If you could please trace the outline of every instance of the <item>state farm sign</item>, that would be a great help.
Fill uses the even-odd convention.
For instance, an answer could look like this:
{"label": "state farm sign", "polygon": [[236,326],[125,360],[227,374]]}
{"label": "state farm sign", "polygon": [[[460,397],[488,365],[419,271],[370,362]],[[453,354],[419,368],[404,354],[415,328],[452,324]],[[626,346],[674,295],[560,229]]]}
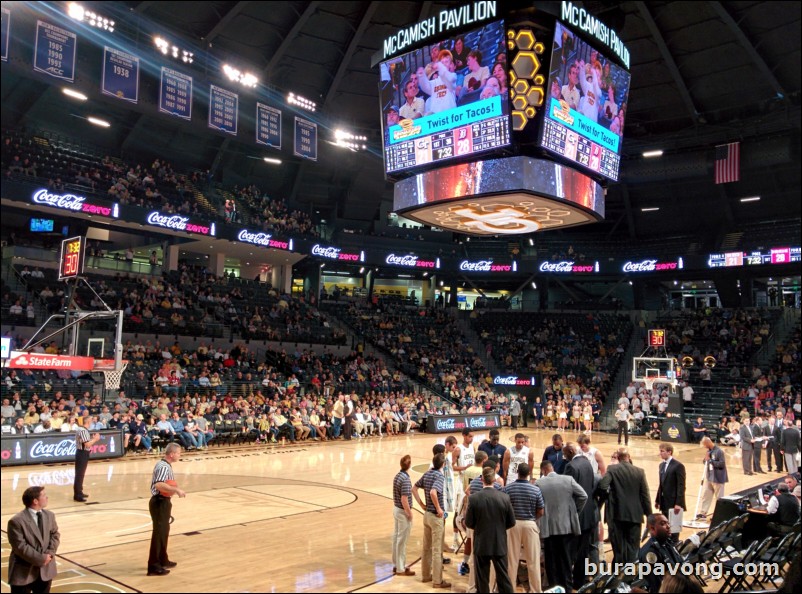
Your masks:
{"label": "state farm sign", "polygon": [[34,353],[28,353],[12,351],[8,364],[8,368],[23,369],[68,370],[85,371],[91,371],[94,367],[94,359],[91,357],[81,357]]}

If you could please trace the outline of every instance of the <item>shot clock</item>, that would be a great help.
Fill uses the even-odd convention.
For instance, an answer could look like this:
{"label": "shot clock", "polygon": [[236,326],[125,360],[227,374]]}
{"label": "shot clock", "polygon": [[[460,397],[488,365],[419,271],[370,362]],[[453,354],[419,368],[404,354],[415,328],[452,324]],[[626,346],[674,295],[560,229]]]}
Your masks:
{"label": "shot clock", "polygon": [[59,262],[59,280],[67,280],[78,276],[83,273],[85,252],[85,239],[80,236],[63,240],[61,246],[61,250]]}

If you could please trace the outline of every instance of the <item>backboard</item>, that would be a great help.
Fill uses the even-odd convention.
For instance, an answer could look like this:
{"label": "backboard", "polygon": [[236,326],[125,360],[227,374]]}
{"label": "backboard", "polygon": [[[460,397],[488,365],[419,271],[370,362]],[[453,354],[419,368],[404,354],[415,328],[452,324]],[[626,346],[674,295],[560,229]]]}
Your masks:
{"label": "backboard", "polygon": [[679,378],[676,360],[674,358],[658,357],[650,357],[633,357],[632,381],[641,382],[645,384],[649,390],[655,385],[663,384],[667,384],[676,389],[677,383]]}

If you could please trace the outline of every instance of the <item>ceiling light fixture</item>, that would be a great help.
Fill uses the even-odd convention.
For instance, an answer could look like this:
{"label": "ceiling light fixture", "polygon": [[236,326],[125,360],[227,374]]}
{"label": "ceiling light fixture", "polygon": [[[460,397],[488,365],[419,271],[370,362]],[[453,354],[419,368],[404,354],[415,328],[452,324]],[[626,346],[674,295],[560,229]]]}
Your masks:
{"label": "ceiling light fixture", "polygon": [[655,212],[660,210],[660,208],[658,207],[649,207],[645,208],[642,208],[641,211],[644,212]]}
{"label": "ceiling light fixture", "polygon": [[106,128],[109,128],[111,125],[108,121],[98,118],[90,116],[86,119],[91,123],[95,125]]}
{"label": "ceiling light fixture", "polygon": [[86,101],[89,97],[78,91],[73,90],[68,88],[62,88],[62,92],[66,95],[75,99],[82,101]]}
{"label": "ceiling light fixture", "polygon": [[659,157],[663,155],[663,150],[649,150],[651,151],[646,151],[641,154],[645,158],[652,158]]}
{"label": "ceiling light fixture", "polygon": [[307,99],[299,95],[290,92],[287,96],[287,104],[294,105],[312,112],[315,112],[317,106],[315,102]]}
{"label": "ceiling light fixture", "polygon": [[226,64],[225,63],[222,67],[223,72],[230,81],[237,82],[245,87],[255,88],[259,82],[258,78],[253,74],[246,72],[242,72],[235,68]]}
{"label": "ceiling light fixture", "polygon": [[263,157],[263,161],[267,163],[279,165],[283,163],[280,159],[268,157]]}
{"label": "ceiling light fixture", "polygon": [[759,196],[754,196],[750,197],[747,197],[739,199],[741,203],[754,202],[758,201],[762,198]]}

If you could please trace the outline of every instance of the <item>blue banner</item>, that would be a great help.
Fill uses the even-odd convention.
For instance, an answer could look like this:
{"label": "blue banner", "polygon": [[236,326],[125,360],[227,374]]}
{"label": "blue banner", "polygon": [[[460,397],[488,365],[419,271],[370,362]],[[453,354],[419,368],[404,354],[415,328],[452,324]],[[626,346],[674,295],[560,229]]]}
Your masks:
{"label": "blue banner", "polygon": [[261,144],[281,149],[282,113],[280,110],[261,103],[257,102],[256,107],[256,140],[257,144]]}
{"label": "blue banner", "polygon": [[210,85],[210,94],[209,117],[208,126],[213,129],[219,130],[237,136],[238,111],[238,95],[225,89],[218,87],[214,85]]}
{"label": "blue banner", "polygon": [[62,80],[73,82],[75,73],[77,38],[75,33],[43,21],[37,21],[36,35],[34,51],[34,70]]}
{"label": "blue banner", "polygon": [[389,143],[394,144],[427,135],[455,128],[502,115],[501,97],[497,95],[438,113],[412,120],[408,119],[402,120],[401,124],[390,126],[389,131]]}
{"label": "blue banner", "polygon": [[2,18],[0,24],[0,48],[2,51],[2,61],[8,61],[8,53],[10,34],[10,12],[7,8],[2,8]]}
{"label": "blue banner", "polygon": [[139,58],[129,53],[106,46],[104,52],[101,89],[103,94],[113,96],[120,99],[134,103],[138,103],[139,77]]}
{"label": "blue banner", "polygon": [[551,98],[548,115],[549,118],[558,122],[576,132],[580,135],[618,154],[620,138],[618,134],[591,120],[581,113],[573,109],[568,108],[564,110],[559,100]]}
{"label": "blue banner", "polygon": [[313,161],[317,161],[317,124],[296,116],[295,119],[294,142],[294,155],[308,159]]}
{"label": "blue banner", "polygon": [[187,120],[191,120],[193,78],[166,67],[162,67],[161,72],[161,76],[159,98],[159,111],[182,118]]}

